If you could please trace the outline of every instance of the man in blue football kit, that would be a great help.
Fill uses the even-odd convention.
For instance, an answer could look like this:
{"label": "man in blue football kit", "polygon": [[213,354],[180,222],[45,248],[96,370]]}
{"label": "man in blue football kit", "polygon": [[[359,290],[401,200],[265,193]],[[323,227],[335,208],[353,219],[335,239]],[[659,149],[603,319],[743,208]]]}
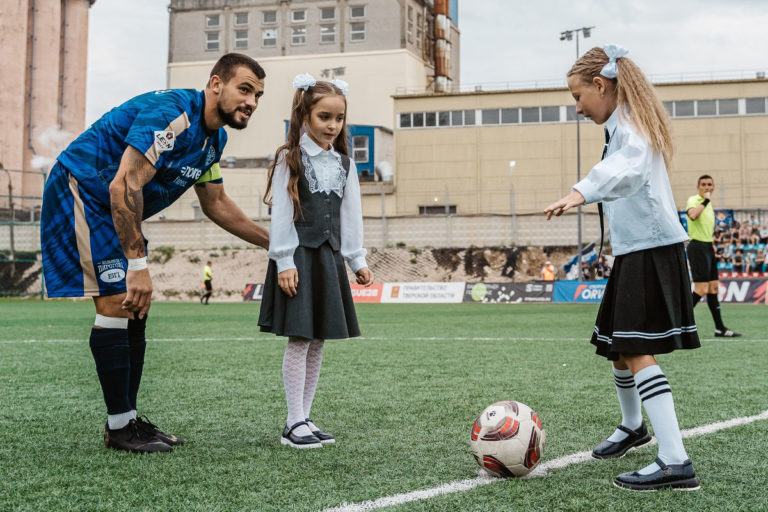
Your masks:
{"label": "man in blue football kit", "polygon": [[41,219],[41,241],[45,282],[49,297],[92,296],[97,314],[90,336],[90,345],[107,408],[108,418],[103,437],[108,447],[135,452],[166,452],[183,441],[163,432],[136,412],[136,401],[144,362],[146,320],[151,301],[152,283],[147,266],[147,241],[140,230],[142,221],[167,207],[194,185],[203,212],[219,226],[246,241],[267,248],[268,232],[248,218],[224,191],[219,163],[227,138],[224,128],[245,129],[263,93],[265,73],[256,61],[242,54],[225,54],[214,66],[204,91],[178,89],[157,91],[135,97],[105,114],[58,156],[45,187]]}

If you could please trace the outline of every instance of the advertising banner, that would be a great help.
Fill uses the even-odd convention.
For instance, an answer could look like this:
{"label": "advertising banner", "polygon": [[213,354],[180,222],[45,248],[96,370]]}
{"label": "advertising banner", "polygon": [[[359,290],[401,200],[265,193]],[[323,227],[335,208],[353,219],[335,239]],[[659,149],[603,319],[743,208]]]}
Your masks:
{"label": "advertising banner", "polygon": [[501,303],[544,302],[551,302],[553,297],[554,285],[553,281],[536,281],[538,282],[518,283],[467,283],[464,295],[464,302]]}
{"label": "advertising banner", "polygon": [[259,283],[257,284],[246,284],[243,294],[243,301],[261,301],[263,292],[263,284]]}
{"label": "advertising banner", "polygon": [[357,303],[377,303],[381,302],[381,298],[383,286],[383,283],[374,283],[367,287],[354,283],[350,283],[351,290],[354,302]]}
{"label": "advertising banner", "polygon": [[385,283],[382,290],[381,303],[458,303],[462,302],[465,287],[465,283],[446,282],[444,283],[437,282],[435,283]]}
{"label": "advertising banner", "polygon": [[720,302],[733,303],[757,303],[764,304],[768,303],[766,299],[766,294],[768,287],[768,280],[762,279],[721,279],[719,282],[719,298]]}
{"label": "advertising banner", "polygon": [[574,280],[556,281],[554,287],[553,302],[560,302],[599,303],[602,299],[607,279],[595,281],[584,281],[580,282]]}

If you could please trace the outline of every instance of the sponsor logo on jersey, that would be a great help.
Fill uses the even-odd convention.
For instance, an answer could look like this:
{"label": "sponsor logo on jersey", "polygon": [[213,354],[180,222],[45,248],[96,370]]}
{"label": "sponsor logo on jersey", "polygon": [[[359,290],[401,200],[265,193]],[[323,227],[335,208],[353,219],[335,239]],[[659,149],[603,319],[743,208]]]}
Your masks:
{"label": "sponsor logo on jersey", "polygon": [[125,278],[125,272],[123,263],[121,259],[112,259],[108,260],[104,260],[98,263],[97,264],[97,270],[99,274],[99,279],[104,282],[109,283],[121,281]]}
{"label": "sponsor logo on jersey", "polygon": [[163,131],[155,131],[154,134],[155,140],[154,144],[158,152],[170,151],[174,148],[175,140],[175,135],[174,131],[170,130]]}
{"label": "sponsor logo on jersey", "polygon": [[188,166],[183,166],[180,172],[181,176],[187,178],[192,179],[196,181],[199,179],[202,174],[202,170],[194,167]]}

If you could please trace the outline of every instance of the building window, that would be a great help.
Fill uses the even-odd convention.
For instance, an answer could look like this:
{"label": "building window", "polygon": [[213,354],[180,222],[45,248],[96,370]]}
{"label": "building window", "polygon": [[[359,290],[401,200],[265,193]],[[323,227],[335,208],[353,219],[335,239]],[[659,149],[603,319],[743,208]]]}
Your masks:
{"label": "building window", "polygon": [[321,25],[320,29],[321,35],[321,43],[334,43],[336,34],[336,24],[330,24],[328,25]]}
{"label": "building window", "polygon": [[206,51],[218,51],[220,47],[219,32],[206,32]]}
{"label": "building window", "polygon": [[407,11],[407,40],[409,43],[413,43],[413,7],[409,5]]}
{"label": "building window", "polygon": [[451,111],[451,126],[462,126],[463,124],[463,112],[465,111],[459,110],[457,111]]}
{"label": "building window", "polygon": [[516,108],[505,108],[501,110],[501,124],[517,124],[519,121],[519,110]]}
{"label": "building window", "polygon": [[350,41],[364,41],[366,36],[365,29],[365,23],[361,22],[350,23]]}
{"label": "building window", "polygon": [[675,117],[687,117],[694,116],[694,102],[691,100],[684,101],[674,101],[674,107]]}
{"label": "building window", "polygon": [[716,109],[717,105],[715,100],[697,100],[697,116],[713,116],[717,114]]}
{"label": "building window", "polygon": [[444,205],[431,205],[429,206],[419,206],[419,215],[445,215],[446,213],[451,214],[457,214],[456,205],[448,205],[447,207]]}
{"label": "building window", "polygon": [[559,107],[555,106],[549,106],[545,107],[541,107],[541,122],[560,122],[560,116]]}
{"label": "building window", "polygon": [[738,115],[738,99],[722,99],[718,101],[718,115]]}
{"label": "building window", "polygon": [[236,30],[234,33],[234,49],[248,49],[248,30]]}
{"label": "building window", "polygon": [[306,20],[306,10],[294,10],[291,14],[292,18],[291,18],[293,23],[304,23]]}
{"label": "building window", "polygon": [[403,128],[409,128],[412,126],[411,119],[411,113],[401,113],[399,117],[400,123],[400,127]]}
{"label": "building window", "polygon": [[437,124],[437,116],[436,112],[429,112],[425,113],[425,126],[428,127],[435,127]]}
{"label": "building window", "polygon": [[220,15],[218,14],[210,14],[205,16],[205,24],[206,28],[215,28],[220,26]]}
{"label": "building window", "polygon": [[351,6],[350,9],[350,18],[364,18],[366,15],[366,6]]}
{"label": "building window", "polygon": [[413,113],[413,127],[416,128],[420,128],[424,126],[424,114],[420,112],[416,113]]}
{"label": "building window", "polygon": [[306,44],[306,26],[299,26],[297,27],[292,27],[292,33],[291,44],[295,46],[302,45]]}
{"label": "building window", "polygon": [[334,20],[336,19],[336,8],[334,7],[323,7],[320,9],[321,13],[321,20],[323,21]]}
{"label": "building window", "polygon": [[422,49],[423,31],[423,23],[421,14],[417,14],[416,29],[416,45],[417,49]]}
{"label": "building window", "polygon": [[273,10],[269,10],[271,11],[263,11],[262,14],[262,23],[265,24],[276,24],[277,22],[277,11]]}
{"label": "building window", "polygon": [[495,125],[499,124],[500,118],[499,113],[499,109],[483,109],[482,112],[482,125]]}
{"label": "building window", "polygon": [[262,29],[262,47],[268,48],[271,47],[275,47],[277,43],[277,33],[278,33],[277,29]]}
{"label": "building window", "polygon": [[671,101],[664,101],[662,103],[668,114],[671,118],[674,115],[673,102]]}
{"label": "building window", "polygon": [[234,25],[236,26],[240,26],[247,25],[248,23],[248,13],[246,12],[239,12],[234,14]]}
{"label": "building window", "polygon": [[522,113],[521,119],[523,123],[536,123],[540,122],[540,114],[539,107],[525,107],[521,109]]}
{"label": "building window", "polygon": [[746,114],[762,114],[766,113],[766,98],[763,97],[759,98],[746,98]]}
{"label": "building window", "polygon": [[450,126],[450,114],[452,114],[448,111],[442,111],[438,113],[438,125],[442,127],[445,126]]}
{"label": "building window", "polygon": [[475,110],[464,110],[464,125],[475,125]]}
{"label": "building window", "polygon": [[356,136],[353,136],[353,157],[355,163],[367,163],[369,160],[369,137],[366,135],[360,135]]}

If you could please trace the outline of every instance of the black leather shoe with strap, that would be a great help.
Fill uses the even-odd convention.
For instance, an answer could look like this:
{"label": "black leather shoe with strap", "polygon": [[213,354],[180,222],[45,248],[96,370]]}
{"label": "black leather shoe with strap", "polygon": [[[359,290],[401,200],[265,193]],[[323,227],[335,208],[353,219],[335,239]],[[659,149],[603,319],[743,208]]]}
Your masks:
{"label": "black leather shoe with strap", "polygon": [[[315,425],[316,430],[312,430],[312,434],[319,439],[322,444],[334,444],[335,440],[334,436],[321,430]],[[305,421],[308,423],[312,422],[314,424],[310,418],[307,418]]]}
{"label": "black leather shoe with strap", "polygon": [[171,446],[175,446],[184,444],[183,440],[173,435],[164,433],[164,432],[157,428],[157,426],[150,422],[146,416],[136,417],[137,427],[152,435],[159,440]]}
{"label": "black leather shoe with strap", "polygon": [[313,434],[303,436],[299,436],[294,433],[295,429],[303,425],[308,427],[306,421],[299,421],[288,428],[287,424],[282,433],[281,444],[299,449],[321,448],[323,443]]}
{"label": "black leather shoe with strap", "polygon": [[607,439],[603,441],[593,450],[592,455],[595,459],[619,458],[624,456],[628,450],[641,446],[650,442],[652,438],[647,429],[645,422],[643,422],[637,431],[628,428],[620,424],[617,428],[628,435],[623,441],[614,442]]}
{"label": "black leather shoe with strap", "polygon": [[614,485],[621,488],[638,491],[655,491],[661,489],[671,489],[685,491],[694,491],[700,489],[700,482],[696,476],[692,463],[690,459],[685,460],[682,464],[673,464],[667,465],[658,458],[655,461],[660,469],[647,475],[641,475],[636,471],[620,474],[614,481]]}

